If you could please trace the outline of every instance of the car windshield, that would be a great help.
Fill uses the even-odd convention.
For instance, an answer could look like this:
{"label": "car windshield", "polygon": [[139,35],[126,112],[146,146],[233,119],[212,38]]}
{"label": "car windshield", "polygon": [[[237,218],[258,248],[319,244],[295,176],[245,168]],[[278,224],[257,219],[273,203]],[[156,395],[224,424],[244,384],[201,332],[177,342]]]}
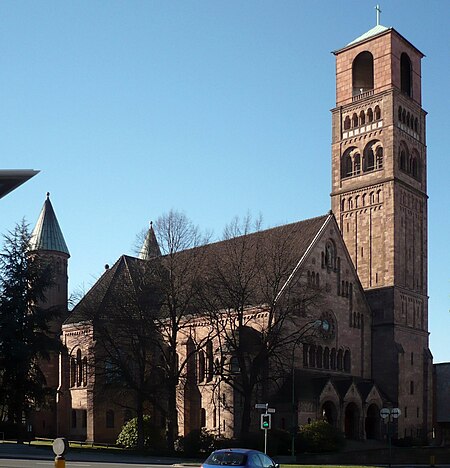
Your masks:
{"label": "car windshield", "polygon": [[205,464],[214,465],[242,466],[246,464],[247,457],[245,454],[234,452],[216,452],[211,454],[206,461]]}

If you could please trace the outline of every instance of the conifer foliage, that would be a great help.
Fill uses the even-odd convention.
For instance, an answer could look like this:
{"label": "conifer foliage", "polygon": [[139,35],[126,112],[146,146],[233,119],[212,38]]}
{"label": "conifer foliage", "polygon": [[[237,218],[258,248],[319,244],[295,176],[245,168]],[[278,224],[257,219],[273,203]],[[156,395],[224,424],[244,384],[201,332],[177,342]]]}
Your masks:
{"label": "conifer foliage", "polygon": [[49,326],[52,319],[57,315],[57,311],[44,308],[45,293],[52,283],[51,265],[36,255],[30,255],[29,250],[30,233],[24,219],[14,230],[5,235],[3,249],[0,255],[0,421],[9,423],[18,430],[27,419],[30,411],[37,406],[43,406],[50,395],[43,375],[39,367],[39,360],[48,359],[50,352],[59,350],[60,344],[59,339],[51,336]]}

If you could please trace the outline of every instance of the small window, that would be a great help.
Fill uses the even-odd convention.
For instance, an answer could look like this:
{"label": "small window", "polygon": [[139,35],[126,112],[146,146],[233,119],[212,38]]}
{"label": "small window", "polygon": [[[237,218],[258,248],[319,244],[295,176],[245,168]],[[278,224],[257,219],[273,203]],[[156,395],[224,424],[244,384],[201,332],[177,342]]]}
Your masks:
{"label": "small window", "polygon": [[77,414],[76,410],[72,410],[72,414],[71,421],[72,428],[76,428],[77,426]]}
{"label": "small window", "polygon": [[200,414],[200,418],[201,428],[206,427],[206,412],[205,408],[201,408]]}
{"label": "small window", "polygon": [[114,428],[114,411],[112,410],[107,410],[106,413],[106,428]]}
{"label": "small window", "polygon": [[402,53],[400,58],[401,78],[401,91],[405,94],[410,97],[412,96],[412,68],[410,59],[406,53]]}

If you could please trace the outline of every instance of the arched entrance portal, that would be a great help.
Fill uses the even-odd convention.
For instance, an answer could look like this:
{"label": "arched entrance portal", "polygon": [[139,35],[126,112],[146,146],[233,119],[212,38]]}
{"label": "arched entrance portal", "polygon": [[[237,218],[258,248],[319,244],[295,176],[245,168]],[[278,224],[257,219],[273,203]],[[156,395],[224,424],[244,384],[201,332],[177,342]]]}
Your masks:
{"label": "arched entrance portal", "polygon": [[355,403],[349,403],[345,410],[345,434],[346,438],[351,439],[359,439],[359,409]]}
{"label": "arched entrance portal", "polygon": [[323,420],[328,422],[331,426],[337,427],[337,411],[336,407],[333,402],[329,401],[327,401],[323,404],[322,409],[322,418]]}
{"label": "arched entrance portal", "polygon": [[379,409],[376,404],[371,404],[368,408],[366,417],[365,422],[365,427],[366,439],[380,439],[380,416]]}

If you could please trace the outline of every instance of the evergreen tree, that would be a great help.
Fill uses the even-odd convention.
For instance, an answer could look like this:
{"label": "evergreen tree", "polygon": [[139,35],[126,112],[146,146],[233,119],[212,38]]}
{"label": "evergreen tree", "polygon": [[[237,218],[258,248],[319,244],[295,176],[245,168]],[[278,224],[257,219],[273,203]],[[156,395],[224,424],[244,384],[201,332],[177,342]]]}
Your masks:
{"label": "evergreen tree", "polygon": [[45,294],[52,283],[51,265],[45,262],[37,255],[30,255],[29,250],[30,236],[27,225],[24,220],[4,237],[4,246],[0,256],[0,420],[7,421],[19,427],[32,409],[37,406],[43,406],[50,391],[46,387],[45,378],[39,367],[39,360],[48,359],[50,352],[59,350],[61,345],[58,339],[50,334],[50,323],[57,315],[57,310],[42,308],[45,303]]}

